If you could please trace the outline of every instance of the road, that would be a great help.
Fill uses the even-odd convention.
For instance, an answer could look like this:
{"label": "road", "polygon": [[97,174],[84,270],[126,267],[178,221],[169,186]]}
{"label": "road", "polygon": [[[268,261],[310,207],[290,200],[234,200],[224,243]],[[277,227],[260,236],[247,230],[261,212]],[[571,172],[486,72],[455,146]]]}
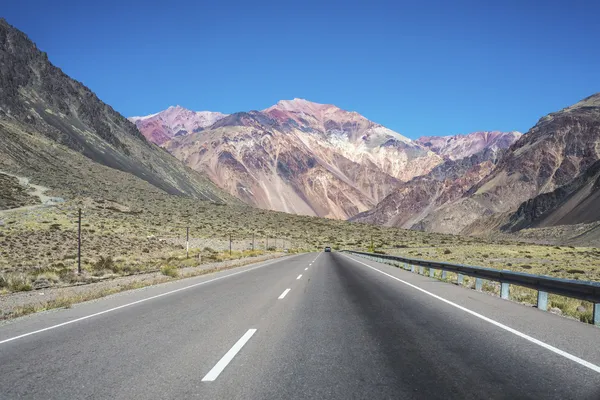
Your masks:
{"label": "road", "polygon": [[525,306],[364,259],[335,252],[305,254],[129,292],[62,310],[37,314],[0,325],[0,399],[12,399],[434,399],[600,399],[600,329]]}

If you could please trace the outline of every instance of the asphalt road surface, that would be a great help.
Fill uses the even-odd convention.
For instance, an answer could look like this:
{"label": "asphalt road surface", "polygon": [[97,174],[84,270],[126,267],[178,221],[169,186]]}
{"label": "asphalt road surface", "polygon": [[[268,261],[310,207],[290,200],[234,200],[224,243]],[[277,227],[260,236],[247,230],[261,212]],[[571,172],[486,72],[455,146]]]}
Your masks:
{"label": "asphalt road surface", "polygon": [[304,254],[129,292],[62,310],[28,316],[0,325],[0,399],[458,399],[600,399],[600,329],[532,308],[357,257],[334,252]]}

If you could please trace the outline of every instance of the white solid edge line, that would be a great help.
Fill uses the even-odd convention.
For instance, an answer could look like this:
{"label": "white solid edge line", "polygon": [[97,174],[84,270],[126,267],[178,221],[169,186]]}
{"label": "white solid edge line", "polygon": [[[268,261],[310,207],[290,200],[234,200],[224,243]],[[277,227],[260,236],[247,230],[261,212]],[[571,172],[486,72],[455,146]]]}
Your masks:
{"label": "white solid edge line", "polygon": [[278,299],[282,299],[289,293],[291,289],[289,288],[285,290],[278,298]]}
{"label": "white solid edge line", "polygon": [[301,273],[296,279],[299,280],[297,279],[301,279],[302,275]]}
{"label": "white solid edge line", "polygon": [[9,342],[57,328],[108,313],[124,308],[158,298],[171,294],[192,288],[219,280],[236,275],[244,273],[282,261],[280,258],[261,265],[212,279],[163,293],[133,302],[82,317],[55,325],[20,335],[0,341],[0,345]]}
{"label": "white solid edge line", "polygon": [[350,259],[404,284],[452,306],[472,315],[524,339],[540,346],[557,354],[577,363],[594,371],[600,374],[600,366],[594,364],[541,341],[494,320],[450,301],[419,287],[394,276],[346,255],[343,255]]}
{"label": "white solid edge line", "polygon": [[258,330],[254,329],[249,329],[233,346],[202,379],[203,382],[214,381],[231,361],[235,356],[249,340],[254,334]]}

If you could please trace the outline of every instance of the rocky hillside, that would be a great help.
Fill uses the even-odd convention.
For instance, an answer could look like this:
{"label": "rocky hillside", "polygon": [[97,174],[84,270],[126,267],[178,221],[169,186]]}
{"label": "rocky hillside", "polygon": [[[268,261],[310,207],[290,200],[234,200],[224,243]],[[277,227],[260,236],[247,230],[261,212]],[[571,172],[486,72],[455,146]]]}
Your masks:
{"label": "rocky hillside", "polygon": [[[426,217],[419,225],[420,229],[450,233],[477,233],[504,225],[523,203],[569,184],[578,176],[585,173],[595,163],[600,159],[600,93],[587,98],[572,106],[543,117],[533,128],[514,144],[490,174],[468,191],[462,198],[447,204]],[[558,206],[571,189],[562,195],[557,194],[552,206],[546,203],[552,195],[542,197],[525,206],[521,213],[531,214],[525,219],[533,219],[542,214],[550,212],[554,205]],[[560,217],[553,223],[570,223],[569,219]]]}
{"label": "rocky hillside", "polygon": [[361,213],[350,219],[356,222],[364,222],[397,227],[410,228],[416,225],[423,219],[443,205],[461,198],[469,189],[492,171],[502,150],[497,147],[490,147],[480,152],[458,160],[449,160],[434,168],[430,173],[400,184],[394,191],[369,211]]}
{"label": "rocky hillside", "polygon": [[[264,110],[237,113],[221,118],[212,125],[194,133],[174,137],[163,145],[166,149],[195,170],[204,172],[221,187],[249,204],[262,208],[301,214],[345,219],[373,207],[400,183],[427,173],[443,161],[441,157],[403,136],[367,119],[356,112],[349,112],[332,105],[314,103],[301,99],[280,102]],[[152,137],[143,126],[139,127],[146,136]]]}
{"label": "rocky hillside", "polygon": [[541,228],[564,225],[587,224],[600,221],[600,161],[596,161],[584,172],[567,184],[551,192],[541,194],[521,204],[517,211],[511,215],[509,222],[501,228],[504,230],[517,231],[526,228]]}
{"label": "rocky hillside", "polygon": [[132,117],[128,119],[135,124],[148,140],[159,145],[175,137],[188,135],[200,131],[225,117],[227,115],[217,112],[203,111],[197,112],[191,111],[179,106],[175,106],[155,114],[141,117]]}
{"label": "rocky hillside", "polygon": [[478,153],[488,149],[495,151],[502,149],[506,149],[523,135],[519,132],[480,131],[467,134],[468,135],[440,136],[427,136],[419,138],[416,142],[431,150],[442,157],[452,160],[458,160]]}
{"label": "rocky hillside", "polygon": [[[46,54],[39,50],[27,36],[1,19],[0,24],[0,138],[0,170],[35,179],[39,183],[69,195],[88,194],[110,191],[107,185],[113,184],[112,189],[120,195],[134,187],[145,188],[138,194],[142,196],[149,190],[215,201],[230,201],[231,197],[217,188],[201,174],[188,168],[169,154],[152,143],[148,142],[133,124],[100,100],[88,88],[64,74],[61,70],[50,63]],[[133,176],[146,183],[134,183]]]}

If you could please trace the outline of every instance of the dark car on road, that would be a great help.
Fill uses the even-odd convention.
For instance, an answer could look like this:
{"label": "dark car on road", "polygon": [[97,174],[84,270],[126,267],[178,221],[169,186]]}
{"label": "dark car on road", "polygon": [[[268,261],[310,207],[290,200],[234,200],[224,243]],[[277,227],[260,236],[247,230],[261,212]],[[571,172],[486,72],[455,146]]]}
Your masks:
{"label": "dark car on road", "polygon": [[324,251],[327,252],[331,252],[331,247],[327,246],[328,247],[325,247]]}

